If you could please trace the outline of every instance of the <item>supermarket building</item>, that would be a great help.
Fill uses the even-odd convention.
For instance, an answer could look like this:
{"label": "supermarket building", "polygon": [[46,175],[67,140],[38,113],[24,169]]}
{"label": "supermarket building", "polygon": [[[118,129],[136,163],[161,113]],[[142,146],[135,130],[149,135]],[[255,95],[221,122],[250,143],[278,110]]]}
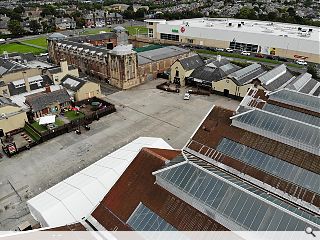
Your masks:
{"label": "supermarket building", "polygon": [[201,45],[209,47],[228,48],[243,50],[294,59],[304,59],[309,62],[320,63],[320,29],[316,27],[284,23],[269,22],[253,20],[214,18],[197,18],[193,19],[176,20],[168,21],[161,19],[149,19],[145,20],[148,30],[148,37],[156,39],[161,42],[175,44],[190,44]]}

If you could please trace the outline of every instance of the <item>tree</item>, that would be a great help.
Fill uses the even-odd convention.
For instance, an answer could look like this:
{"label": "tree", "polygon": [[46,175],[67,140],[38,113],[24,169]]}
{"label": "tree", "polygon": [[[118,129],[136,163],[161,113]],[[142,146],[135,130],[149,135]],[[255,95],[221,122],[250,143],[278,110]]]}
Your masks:
{"label": "tree", "polygon": [[252,8],[246,7],[242,7],[236,16],[237,18],[248,19],[255,19],[257,18],[255,10]]}
{"label": "tree", "polygon": [[24,30],[19,21],[15,20],[10,20],[8,23],[8,30],[15,36],[19,36],[23,35],[25,31]]}
{"label": "tree", "polygon": [[308,65],[307,68],[307,72],[311,74],[314,79],[319,79],[320,77],[318,74],[316,65],[311,64],[313,65]]}
{"label": "tree", "polygon": [[41,24],[37,21],[36,20],[32,20],[31,22],[30,20],[29,27],[33,34],[37,34],[40,32],[38,31],[42,29],[42,28]]}

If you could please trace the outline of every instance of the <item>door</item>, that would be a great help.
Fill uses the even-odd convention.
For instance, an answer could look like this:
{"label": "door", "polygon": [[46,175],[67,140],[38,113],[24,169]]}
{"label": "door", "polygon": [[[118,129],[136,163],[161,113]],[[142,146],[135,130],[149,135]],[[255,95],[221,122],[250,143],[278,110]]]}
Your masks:
{"label": "door", "polygon": [[224,89],[224,96],[227,97],[229,96],[229,90],[228,89]]}

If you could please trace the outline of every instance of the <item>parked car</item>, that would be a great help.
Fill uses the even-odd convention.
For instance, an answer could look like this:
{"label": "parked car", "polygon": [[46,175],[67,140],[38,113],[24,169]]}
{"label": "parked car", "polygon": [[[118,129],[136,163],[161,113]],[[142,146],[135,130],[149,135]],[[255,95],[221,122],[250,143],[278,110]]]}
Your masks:
{"label": "parked car", "polygon": [[217,51],[224,51],[226,49],[222,48],[216,48]]}
{"label": "parked car", "polygon": [[242,50],[241,55],[250,56],[251,53],[247,51],[243,51]]}
{"label": "parked car", "polygon": [[230,48],[226,48],[226,51],[230,53],[234,52],[232,51],[234,50]]}
{"label": "parked car", "polygon": [[190,100],[190,95],[191,97],[190,93],[185,93],[183,99],[186,100]]}
{"label": "parked car", "polygon": [[166,72],[161,72],[163,73],[158,73],[157,76],[157,78],[169,79],[169,76],[170,74]]}
{"label": "parked car", "polygon": [[307,64],[308,63],[303,60],[299,59],[294,62],[299,65],[302,65],[306,66]]}
{"label": "parked car", "polygon": [[287,59],[283,57],[278,57],[277,60],[280,61],[284,62],[288,62],[288,59]]}
{"label": "parked car", "polygon": [[276,56],[271,55],[267,55],[266,58],[272,60],[277,60],[276,57]]}
{"label": "parked car", "polygon": [[260,58],[264,58],[264,55],[259,53],[258,53],[254,55],[256,56],[254,57]]}
{"label": "parked car", "polygon": [[7,41],[5,39],[1,38],[0,40],[0,44],[5,43]]}

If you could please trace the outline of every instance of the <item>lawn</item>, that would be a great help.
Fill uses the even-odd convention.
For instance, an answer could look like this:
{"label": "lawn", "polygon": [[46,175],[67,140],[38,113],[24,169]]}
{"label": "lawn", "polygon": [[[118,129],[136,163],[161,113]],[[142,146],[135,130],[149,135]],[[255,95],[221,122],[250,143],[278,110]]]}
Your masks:
{"label": "lawn", "polygon": [[88,28],[81,32],[81,35],[88,35],[99,34],[101,30],[102,31],[109,32],[113,29],[109,28]]}
{"label": "lawn", "polygon": [[31,124],[33,128],[34,128],[39,132],[44,132],[48,130],[45,126],[41,125],[39,125],[39,123],[35,121],[36,122],[34,122]]}
{"label": "lawn", "polygon": [[[143,26],[129,26],[124,28],[128,29],[129,35],[136,35],[138,31],[139,34],[147,34],[147,28]],[[100,31],[110,32],[113,29],[111,28],[87,28],[89,29],[85,29],[81,34],[82,35],[88,35],[95,34],[99,34]]]}
{"label": "lawn", "polygon": [[[42,132],[44,132],[48,130],[48,128],[47,127],[43,125],[39,125],[39,123],[38,122],[34,122],[31,124],[37,131]],[[56,118],[55,122],[54,124],[58,127],[64,125],[64,121],[60,119]]]}
{"label": "lawn", "polygon": [[[259,58],[233,53],[220,52],[216,52],[208,50],[201,49],[199,50],[194,50],[198,53],[216,55],[220,55],[222,56],[235,58],[248,60],[251,61],[264,62],[276,64],[282,64],[283,62],[275,60],[263,58]],[[291,63],[286,64],[291,67],[302,68],[303,66],[297,64]]]}
{"label": "lawn", "polygon": [[20,53],[31,53],[38,54],[46,52],[44,51],[46,50],[36,48],[34,47],[24,45],[17,43],[7,43],[9,44],[4,44],[0,45],[0,52],[2,55],[3,51],[7,51],[9,53],[15,52]]}
{"label": "lawn", "polygon": [[85,115],[83,113],[79,112],[78,113],[75,111],[68,111],[64,113],[64,115],[67,119],[71,121],[74,120],[81,118],[83,118]]}
{"label": "lawn", "polygon": [[130,26],[126,27],[127,31],[128,29],[129,35],[136,35],[138,33],[140,35],[147,34],[148,32],[147,28],[143,26]]}
{"label": "lawn", "polygon": [[42,47],[47,47],[47,42],[46,37],[39,37],[39,38],[27,40],[23,41],[23,42],[35,45]]}

